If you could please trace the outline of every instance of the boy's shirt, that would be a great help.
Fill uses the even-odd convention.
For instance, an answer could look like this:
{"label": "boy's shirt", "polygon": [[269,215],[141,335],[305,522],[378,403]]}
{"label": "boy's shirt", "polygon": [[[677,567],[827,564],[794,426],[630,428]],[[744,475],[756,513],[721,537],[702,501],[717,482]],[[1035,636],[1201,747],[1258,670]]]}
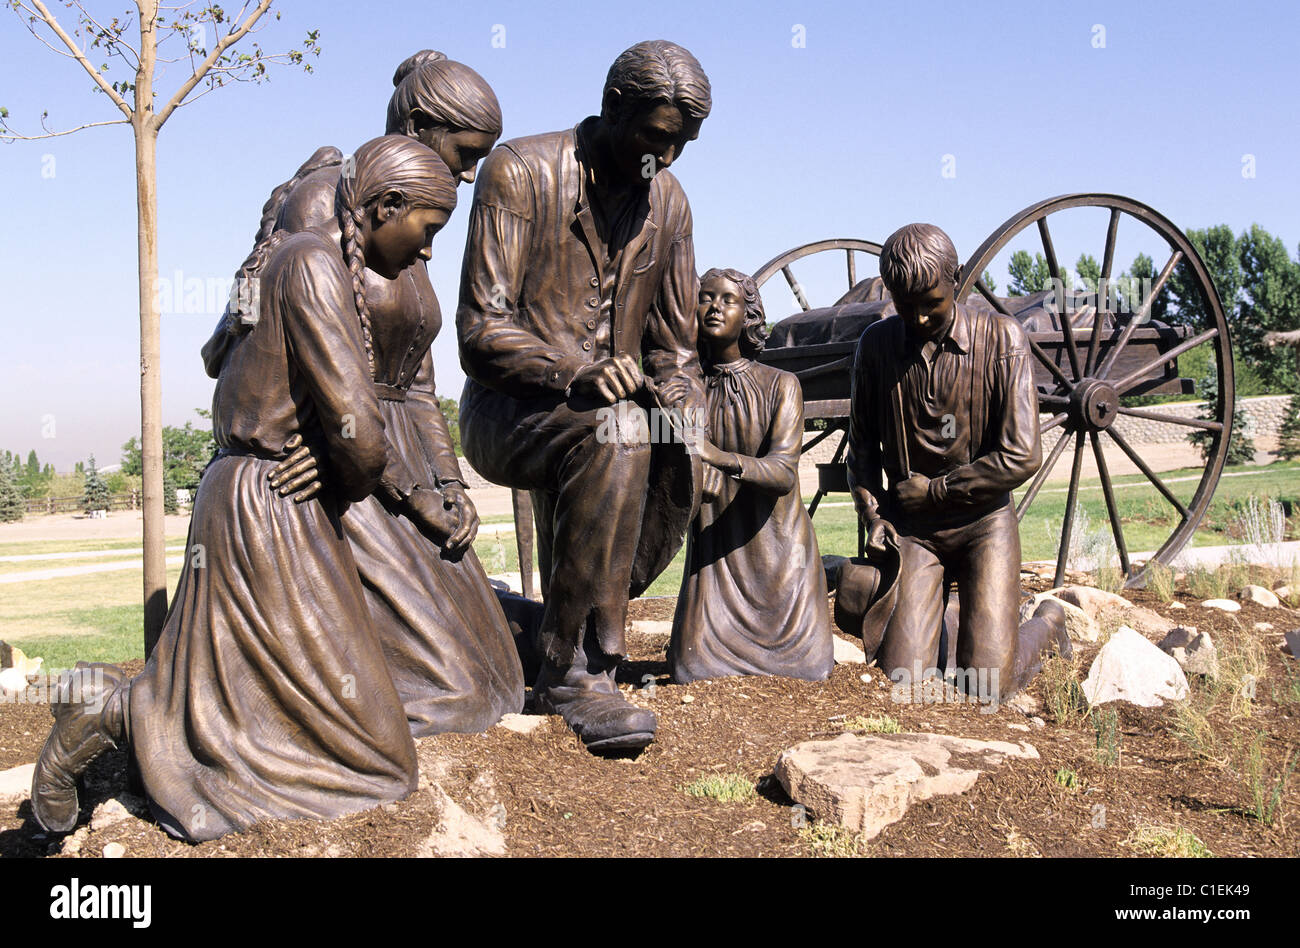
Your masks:
{"label": "boy's shirt", "polygon": [[932,479],[929,510],[908,517],[924,521],[966,520],[1003,506],[1009,492],[1032,476],[1041,464],[1038,406],[1027,336],[1017,320],[958,304],[950,332],[936,343],[921,343],[911,338],[901,317],[887,317],[864,330],[854,364],[848,456],[850,482],[869,490],[881,514],[892,521],[902,515],[892,492],[884,489],[882,474],[894,485],[916,473]]}

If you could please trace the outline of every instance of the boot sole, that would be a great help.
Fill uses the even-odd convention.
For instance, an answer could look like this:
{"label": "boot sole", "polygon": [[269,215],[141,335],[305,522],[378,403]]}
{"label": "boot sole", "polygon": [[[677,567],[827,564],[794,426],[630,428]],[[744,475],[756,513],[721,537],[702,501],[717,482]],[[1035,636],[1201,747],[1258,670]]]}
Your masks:
{"label": "boot sole", "polygon": [[584,744],[590,752],[596,753],[608,751],[631,750],[643,748],[653,742],[655,732],[635,732],[635,733],[608,738]]}

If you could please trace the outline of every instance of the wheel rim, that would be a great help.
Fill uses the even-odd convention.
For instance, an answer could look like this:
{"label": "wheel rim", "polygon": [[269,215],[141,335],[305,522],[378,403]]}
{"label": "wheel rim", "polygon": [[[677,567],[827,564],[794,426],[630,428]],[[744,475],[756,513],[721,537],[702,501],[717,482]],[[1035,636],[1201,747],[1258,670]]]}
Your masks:
{"label": "wheel rim", "polygon": [[782,273],[802,311],[806,312],[814,307],[809,303],[802,284],[794,277],[792,264],[803,258],[816,254],[838,251],[844,252],[846,257],[846,273],[849,290],[858,283],[855,253],[863,253],[879,257],[881,245],[871,241],[852,238],[834,238],[806,244],[792,249],[768,261],[754,275],[755,282],[760,288],[777,273]]}
{"label": "wheel rim", "polygon": [[[958,299],[977,291],[1006,316],[1011,314],[982,283],[982,273],[1011,241],[1030,227],[1036,227],[1051,277],[1059,280],[1062,270],[1057,259],[1049,218],[1058,212],[1081,207],[1100,207],[1110,210],[1101,267],[1102,290],[1111,282],[1119,224],[1126,216],[1163,239],[1171,252],[1149,289],[1143,287],[1140,306],[1128,313],[1113,310],[1110,292],[1097,292],[1092,326],[1083,345],[1077,324],[1086,313],[1061,307],[1059,338],[1065,360],[1053,360],[1033,333],[1029,343],[1035,359],[1046,371],[1051,392],[1040,389],[1040,408],[1052,413],[1043,431],[1061,427],[1061,432],[1017,507],[1017,517],[1023,519],[1072,440],[1075,446],[1053,585],[1061,585],[1069,556],[1079,498],[1085,444],[1091,448],[1120,565],[1129,587],[1142,586],[1151,563],[1169,564],[1192,537],[1209,504],[1227,458],[1231,435],[1234,389],[1230,336],[1220,297],[1201,258],[1184,234],[1162,215],[1144,204],[1115,194],[1075,194],[1052,198],[1028,207],[993,232],[963,267]],[[1140,572],[1132,568],[1114,482],[1107,464],[1104,441],[1116,445],[1174,511],[1176,526]],[[1215,419],[1190,419],[1164,410],[1123,405],[1121,399],[1141,389],[1180,355],[1204,346],[1210,346],[1215,359],[1219,396]],[[1187,430],[1198,429],[1210,433],[1208,456],[1192,497],[1184,503],[1134,449],[1115,423],[1125,417]],[[1135,343],[1162,294],[1170,292],[1169,279],[1177,267],[1183,267],[1184,283],[1195,288],[1207,317],[1205,326],[1154,343],[1159,354],[1137,362],[1123,359],[1126,348],[1138,353]],[[1108,329],[1098,329],[1106,315],[1113,321]]]}

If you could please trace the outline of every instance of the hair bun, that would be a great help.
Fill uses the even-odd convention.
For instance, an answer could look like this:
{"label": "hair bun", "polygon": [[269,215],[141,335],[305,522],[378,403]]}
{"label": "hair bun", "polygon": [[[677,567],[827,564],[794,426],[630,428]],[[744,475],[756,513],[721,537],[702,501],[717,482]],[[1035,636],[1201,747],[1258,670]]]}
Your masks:
{"label": "hair bun", "polygon": [[404,60],[399,66],[393,76],[393,83],[394,87],[398,86],[406,76],[415,70],[427,64],[447,59],[446,55],[439,51],[426,49],[420,51]]}

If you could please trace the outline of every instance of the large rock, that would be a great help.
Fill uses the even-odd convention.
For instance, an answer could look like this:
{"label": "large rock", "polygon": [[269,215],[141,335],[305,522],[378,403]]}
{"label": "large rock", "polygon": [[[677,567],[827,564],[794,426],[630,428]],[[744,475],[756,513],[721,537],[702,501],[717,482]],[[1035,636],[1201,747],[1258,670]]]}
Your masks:
{"label": "large rock", "polygon": [[1207,631],[1199,633],[1195,627],[1179,627],[1170,631],[1157,645],[1162,651],[1172,656],[1186,673],[1217,677],[1218,669],[1217,651]]}
{"label": "large rock", "polygon": [[1179,700],[1186,697],[1188,690],[1186,676],[1177,661],[1130,627],[1122,625],[1097,655],[1081,688],[1091,706],[1118,700],[1145,707],[1159,707],[1167,699]]}
{"label": "large rock", "polygon": [[833,634],[834,664],[866,664],[866,659],[864,650],[860,646]]}
{"label": "large rock", "polygon": [[20,803],[30,797],[35,763],[17,766],[0,772],[0,804],[9,805]]}
{"label": "large rock", "polygon": [[1246,585],[1238,594],[1238,598],[1244,601],[1249,601],[1268,608],[1276,608],[1281,605],[1278,595],[1262,586],[1254,585]]}
{"label": "large rock", "polygon": [[1100,625],[1085,611],[1076,604],[1057,597],[1050,591],[1037,594],[1023,603],[1020,610],[1020,620],[1022,624],[1029,620],[1042,602],[1051,601],[1060,605],[1065,615],[1067,633],[1071,640],[1083,642],[1096,642],[1100,636]]}
{"label": "large rock", "polygon": [[810,810],[819,821],[839,824],[870,839],[903,816],[912,803],[938,795],[963,793],[974,784],[980,773],[997,767],[1010,758],[1038,758],[1037,750],[1027,743],[987,742],[936,734],[903,733],[891,735],[846,733],[832,740],[806,741],[780,753],[774,773],[790,797]]}

